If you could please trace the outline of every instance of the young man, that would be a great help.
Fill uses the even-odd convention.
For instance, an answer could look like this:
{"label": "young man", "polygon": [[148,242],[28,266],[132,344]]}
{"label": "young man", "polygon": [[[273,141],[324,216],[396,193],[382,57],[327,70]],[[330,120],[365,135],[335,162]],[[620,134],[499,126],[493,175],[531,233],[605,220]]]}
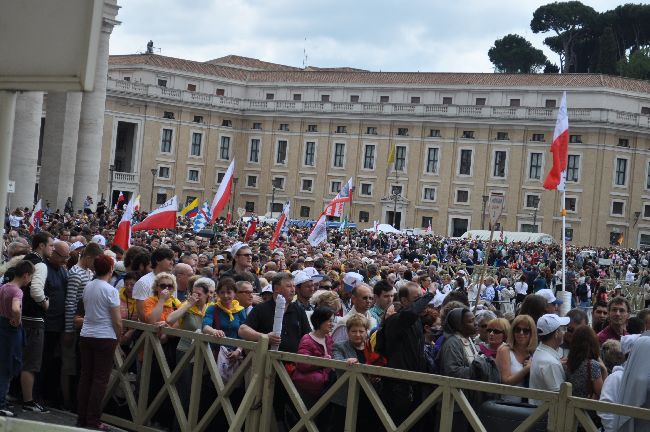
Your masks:
{"label": "young man", "polygon": [[33,391],[35,376],[41,370],[44,342],[45,322],[44,318],[49,305],[49,300],[45,293],[45,284],[47,277],[47,267],[43,259],[51,257],[54,251],[54,241],[52,235],[46,232],[39,232],[32,237],[32,252],[23,258],[33,263],[35,270],[29,290],[29,295],[23,297],[23,313],[22,320],[25,333],[25,345],[23,349],[23,364],[20,378],[23,397],[23,410],[41,413],[48,413],[49,409],[35,402],[33,398]]}
{"label": "young man", "polygon": [[394,299],[395,289],[384,280],[380,280],[373,286],[373,292],[375,299],[375,305],[370,309],[370,313],[375,320],[380,323],[385,312],[392,303]]}
{"label": "young man", "polygon": [[600,301],[595,304],[592,311],[592,327],[597,334],[602,331],[607,324],[608,312],[608,308],[607,303]]}
{"label": "young man", "polygon": [[621,337],[628,334],[627,331],[627,322],[629,318],[631,309],[629,301],[623,297],[613,297],[608,304],[608,311],[609,323],[598,335],[601,346],[606,340],[613,339],[620,341]]}
{"label": "young man", "polygon": [[[561,362],[561,356],[559,348],[563,340],[565,330],[563,327],[570,323],[570,317],[560,317],[555,314],[546,314],[538,319],[537,326],[538,333],[540,340],[540,344],[533,355],[530,372],[530,388],[552,391],[559,391],[561,385],[566,379],[565,371]],[[531,400],[532,405],[540,402]]]}

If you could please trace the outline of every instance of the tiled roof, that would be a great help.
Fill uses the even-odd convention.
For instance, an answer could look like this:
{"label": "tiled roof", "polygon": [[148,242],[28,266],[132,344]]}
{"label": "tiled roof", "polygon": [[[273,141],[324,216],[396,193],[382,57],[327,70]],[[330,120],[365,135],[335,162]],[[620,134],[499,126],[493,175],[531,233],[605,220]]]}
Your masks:
{"label": "tiled roof", "polygon": [[[305,70],[237,56],[228,56],[208,62],[199,62],[152,54],[137,54],[135,55],[114,55],[109,58],[110,65],[134,66],[143,65],[207,75],[245,82],[267,83],[326,84],[350,84],[390,86],[410,85],[433,86],[473,86],[497,88],[502,87],[555,87],[559,89],[585,87],[597,88],[602,87],[650,94],[650,81],[631,79],[599,74],[513,74],[491,73],[442,73],[420,72],[374,72],[351,70],[344,68]],[[240,68],[246,64],[268,68],[273,70],[249,70]],[[239,62],[239,67],[224,66],[229,62]]]}
{"label": "tiled roof", "polygon": [[230,55],[207,61],[206,63],[211,64],[244,68],[254,70],[280,71],[297,70],[301,70],[298,68],[280,64],[267,62],[252,58],[233,55]]}

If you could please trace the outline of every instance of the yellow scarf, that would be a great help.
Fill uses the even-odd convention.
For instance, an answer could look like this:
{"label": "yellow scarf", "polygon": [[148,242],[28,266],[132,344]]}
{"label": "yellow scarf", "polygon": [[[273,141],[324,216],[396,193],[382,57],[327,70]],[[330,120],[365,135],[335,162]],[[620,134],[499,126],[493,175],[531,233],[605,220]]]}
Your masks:
{"label": "yellow scarf", "polygon": [[120,300],[126,302],[127,306],[128,314],[129,316],[133,316],[136,312],[136,300],[132,298],[127,298],[125,290],[127,289],[123,287],[124,288],[121,288],[119,292]]}
{"label": "yellow scarf", "polygon": [[223,311],[228,315],[230,321],[234,321],[234,316],[233,314],[238,312],[244,309],[242,306],[240,306],[237,300],[233,300],[231,303],[231,307],[229,309],[224,306],[221,302],[221,300],[218,300],[214,305]]}
{"label": "yellow scarf", "polygon": [[[193,305],[187,312],[191,314],[198,315],[196,316],[204,317],[205,313],[206,310],[208,305],[207,304],[205,304],[201,312],[198,308],[197,305]],[[181,304],[181,307],[186,303],[188,302],[186,301]]]}
{"label": "yellow scarf", "polygon": [[[172,296],[164,302],[164,307],[169,308],[173,308],[177,309],[181,306],[181,301],[176,298]],[[157,303],[159,301],[159,297],[154,295],[153,299],[154,297]]]}

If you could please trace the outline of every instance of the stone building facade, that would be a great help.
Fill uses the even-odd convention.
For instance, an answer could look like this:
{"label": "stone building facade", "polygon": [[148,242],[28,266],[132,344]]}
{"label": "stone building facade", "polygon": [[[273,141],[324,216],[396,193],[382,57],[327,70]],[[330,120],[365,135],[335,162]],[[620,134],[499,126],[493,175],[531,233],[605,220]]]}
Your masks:
{"label": "stone building facade", "polygon": [[[550,145],[561,94],[568,91],[570,133],[567,202],[567,235],[574,244],[604,246],[617,239],[628,247],[650,246],[650,82],[601,75],[581,74],[516,75],[461,73],[407,73],[371,72],[348,68],[295,68],[232,55],[203,63],[151,54],[110,56],[97,194],[116,199],[119,192],[140,193],[145,210],[177,194],[182,204],[196,198],[210,201],[231,159],[236,159],[234,208],[244,208],[248,214],[278,214],[286,200],[292,201],[292,218],[314,219],[350,176],[355,186],[353,205],[348,206],[349,218],[364,228],[376,221],[412,228],[432,226],[433,231],[444,235],[460,235],[466,230],[487,227],[484,203],[491,194],[503,194],[506,206],[498,224],[507,231],[540,231],[561,238],[560,194],[542,189],[542,183],[551,165]],[[395,146],[396,162],[388,165],[390,147]]]}

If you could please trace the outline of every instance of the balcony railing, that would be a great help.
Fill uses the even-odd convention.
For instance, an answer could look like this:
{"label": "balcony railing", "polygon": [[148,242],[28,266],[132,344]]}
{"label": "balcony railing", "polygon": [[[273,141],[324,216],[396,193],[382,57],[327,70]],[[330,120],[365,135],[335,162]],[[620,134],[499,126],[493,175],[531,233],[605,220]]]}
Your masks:
{"label": "balcony railing", "polygon": [[[464,105],[404,104],[394,103],[344,102],[296,101],[253,100],[233,98],[132,82],[112,79],[108,78],[107,89],[109,94],[128,94],[193,103],[246,111],[257,111],[270,112],[277,111],[338,113],[345,112],[364,114],[369,113],[375,114],[420,117],[469,118],[523,120],[544,120],[553,121],[557,115],[558,108],[528,107],[507,107]],[[650,116],[637,113],[620,111],[604,108],[569,108],[568,112],[571,122],[606,123],[650,127]]]}
{"label": "balcony railing", "polygon": [[136,173],[118,172],[114,172],[113,175],[113,181],[117,183],[128,183],[133,184],[137,183],[137,179],[138,175]]}

